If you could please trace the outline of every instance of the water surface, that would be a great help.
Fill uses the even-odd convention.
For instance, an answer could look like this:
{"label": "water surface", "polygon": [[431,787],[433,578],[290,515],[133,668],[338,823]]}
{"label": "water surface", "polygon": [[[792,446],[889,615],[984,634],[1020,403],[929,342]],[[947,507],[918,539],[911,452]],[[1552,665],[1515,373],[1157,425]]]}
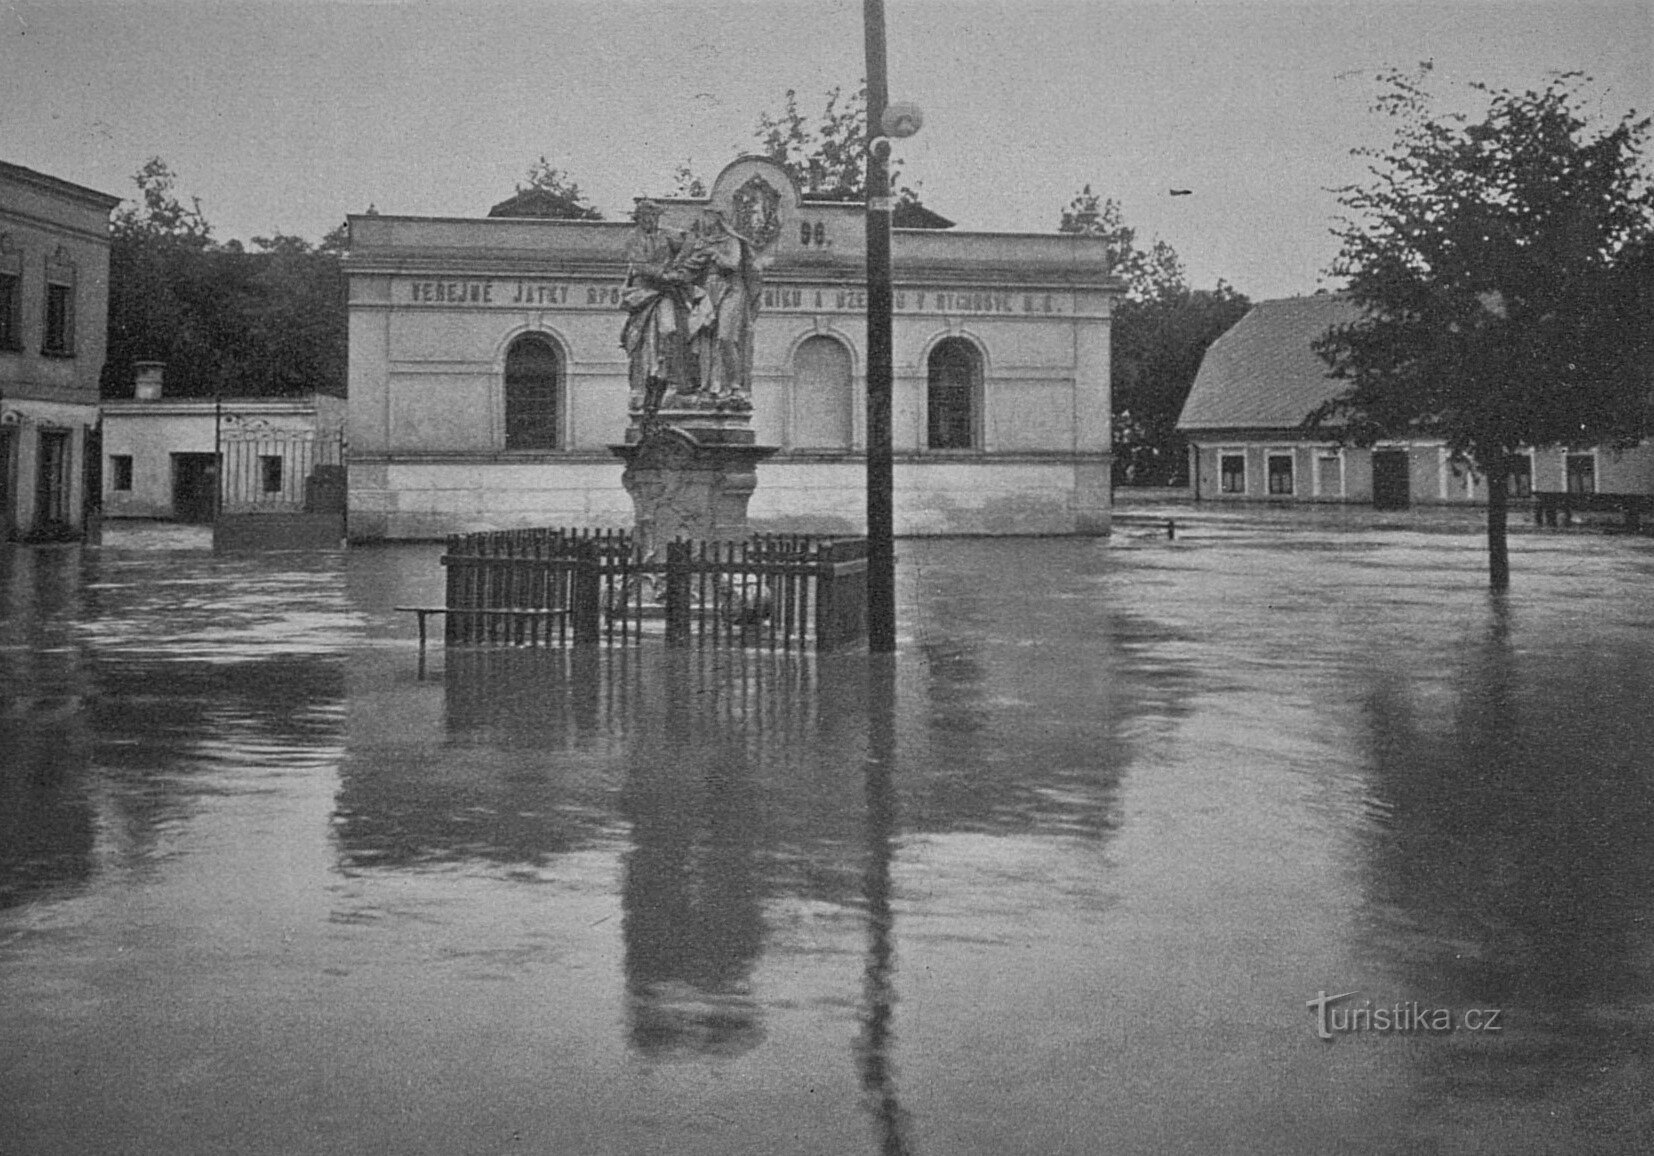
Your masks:
{"label": "water surface", "polygon": [[[7,550],[0,570],[0,1150],[30,1153],[554,1153],[1631,1152],[1649,1135],[1654,797],[1654,542],[1572,534],[1518,534],[1511,596],[1490,599],[1474,523],[1412,528],[1368,520],[1348,523],[1212,519],[1165,539],[901,542],[901,648],[894,660],[660,650],[432,652],[422,669],[402,605],[441,597],[435,546],[215,557],[195,531],[117,526],[100,546]],[[1447,1009],[1456,1030],[1317,1032],[1316,995],[1354,993],[1335,1007]],[[1499,1012],[1496,1031],[1464,1030],[1467,1010]]]}

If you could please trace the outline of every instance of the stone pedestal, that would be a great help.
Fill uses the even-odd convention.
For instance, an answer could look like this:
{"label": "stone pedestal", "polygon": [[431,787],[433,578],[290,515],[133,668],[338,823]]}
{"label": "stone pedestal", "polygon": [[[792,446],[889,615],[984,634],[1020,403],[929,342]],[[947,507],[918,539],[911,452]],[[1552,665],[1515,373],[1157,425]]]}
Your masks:
{"label": "stone pedestal", "polygon": [[777,451],[777,447],[755,445],[749,406],[712,402],[686,404],[670,397],[667,404],[649,418],[635,412],[624,444],[610,449],[626,463],[622,481],[634,504],[636,541],[641,558],[664,558],[664,545],[676,538],[731,541],[748,538],[747,505],[757,483],[756,465]]}

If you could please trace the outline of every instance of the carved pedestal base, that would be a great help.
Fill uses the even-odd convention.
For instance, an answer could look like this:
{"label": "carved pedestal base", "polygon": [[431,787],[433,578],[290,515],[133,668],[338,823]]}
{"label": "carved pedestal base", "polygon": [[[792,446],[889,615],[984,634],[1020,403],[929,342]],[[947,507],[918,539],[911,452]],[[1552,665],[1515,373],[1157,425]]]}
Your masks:
{"label": "carved pedestal base", "polygon": [[778,447],[756,446],[750,424],[750,407],[703,407],[692,408],[665,407],[650,419],[635,418],[623,445],[610,447],[626,464],[622,483],[634,502],[636,540],[641,558],[664,557],[664,545],[679,537],[700,541],[745,539],[748,535],[747,504],[757,485],[756,464],[776,452]]}

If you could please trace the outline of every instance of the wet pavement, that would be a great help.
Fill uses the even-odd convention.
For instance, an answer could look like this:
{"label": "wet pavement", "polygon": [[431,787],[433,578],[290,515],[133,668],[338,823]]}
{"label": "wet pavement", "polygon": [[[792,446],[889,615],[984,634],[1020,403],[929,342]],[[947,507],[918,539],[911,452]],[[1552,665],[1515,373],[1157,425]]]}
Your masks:
{"label": "wet pavement", "polygon": [[1654,540],[1578,533],[1516,533],[1509,598],[1488,595],[1479,525],[1470,517],[1277,519],[1180,511],[1178,539],[1135,524],[1113,539],[900,542],[901,648],[895,659],[729,652],[434,650],[421,671],[406,606],[441,600],[436,546],[214,556],[197,529],[116,524],[99,546],[0,549],[0,1152],[15,1153],[789,1153],[1630,1152],[1648,1150],[1654,1005]]}

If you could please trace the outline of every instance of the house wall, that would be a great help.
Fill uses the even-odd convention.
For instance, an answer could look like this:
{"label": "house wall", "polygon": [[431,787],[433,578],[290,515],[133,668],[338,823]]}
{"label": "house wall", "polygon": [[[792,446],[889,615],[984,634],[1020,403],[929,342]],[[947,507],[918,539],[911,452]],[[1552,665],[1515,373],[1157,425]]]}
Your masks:
{"label": "house wall", "polygon": [[[624,247],[631,225],[506,219],[464,220],[353,217],[350,265],[349,478],[351,536],[355,539],[433,537],[464,530],[529,525],[630,525],[633,512],[610,447],[623,442],[628,424],[629,372],[620,340]],[[1090,237],[910,233],[896,236],[892,413],[898,534],[1106,533],[1110,508],[1110,312],[1118,288],[1106,277],[1106,254]],[[805,204],[804,224],[822,224],[806,251],[787,233],[765,278],[764,304],[753,333],[753,427],[757,441],[779,451],[760,465],[749,517],[756,529],[861,531],[865,515],[865,275],[860,262],[865,223],[859,210]],[[558,447],[531,451],[505,449],[505,360],[513,341],[530,332],[548,337],[563,357]],[[928,450],[928,363],[939,341],[967,341],[982,361],[973,448]],[[800,348],[813,337],[838,342],[850,366],[843,413],[828,415],[800,379]],[[824,449],[822,428],[848,430],[847,442]]]}
{"label": "house wall", "polygon": [[[0,440],[0,537],[76,537],[84,530],[88,436],[97,424],[98,385],[105,355],[108,305],[109,213],[119,199],[16,166],[0,163],[0,307],[8,311],[0,323]],[[68,343],[53,349],[47,341],[47,302],[51,284],[69,286]]]}
{"label": "house wall", "polygon": [[[1256,431],[1239,431],[1230,436],[1203,433],[1191,440],[1192,475],[1196,480],[1196,498],[1210,501],[1337,502],[1368,504],[1373,501],[1373,452],[1403,452],[1407,456],[1410,505],[1479,505],[1487,503],[1487,481],[1466,466],[1453,464],[1445,447],[1437,443],[1380,444],[1372,449],[1340,448],[1331,443],[1304,443],[1270,439]],[[1587,453],[1595,463],[1595,492],[1654,494],[1654,443],[1623,450],[1604,447],[1580,452],[1553,448],[1530,450],[1533,490],[1558,491],[1567,489],[1565,460],[1570,453]],[[1293,456],[1295,485],[1292,494],[1273,494],[1268,491],[1268,457],[1286,454]],[[1221,461],[1225,455],[1244,454],[1246,462],[1246,490],[1242,493],[1224,493],[1221,488]],[[1342,487],[1321,486],[1320,459],[1337,459],[1341,466]]]}
{"label": "house wall", "polygon": [[[227,399],[219,406],[202,399],[168,399],[106,402],[103,421],[103,505],[105,517],[170,519],[180,515],[174,490],[176,454],[216,454],[223,472],[221,500],[224,513],[294,513],[304,508],[306,480],[318,464],[341,464],[340,442],[345,412],[343,400],[319,395],[301,402],[284,399]],[[266,456],[281,458],[280,489],[266,491],[259,458]],[[117,488],[122,479],[115,459],[130,458],[130,490]]]}

